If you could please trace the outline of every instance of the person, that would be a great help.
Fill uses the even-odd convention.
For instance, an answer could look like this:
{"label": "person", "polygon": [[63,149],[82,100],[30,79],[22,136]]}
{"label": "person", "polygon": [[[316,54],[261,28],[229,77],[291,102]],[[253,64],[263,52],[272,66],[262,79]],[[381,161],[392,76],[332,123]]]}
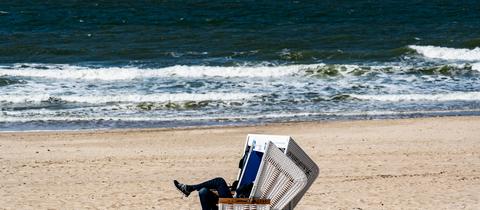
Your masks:
{"label": "person", "polygon": [[[174,184],[177,189],[184,194],[185,198],[189,196],[192,191],[198,191],[199,198],[203,210],[212,210],[217,209],[217,205],[219,198],[232,198],[231,188],[229,187],[224,179],[219,177],[203,182],[199,184],[192,185],[188,185],[180,183],[176,180],[174,180]],[[218,195],[211,191],[212,190],[217,190]]]}
{"label": "person", "polygon": [[[248,197],[250,193],[253,186],[253,183],[252,183],[237,187],[238,181],[233,182],[232,186],[228,186],[225,180],[221,177],[217,177],[198,184],[188,185],[181,183],[176,180],[173,180],[173,184],[186,198],[194,191],[198,191],[200,202],[203,210],[216,210],[218,209],[217,205],[219,198],[233,198],[232,191],[235,191],[236,198],[243,198]],[[239,162],[239,168],[243,169],[247,153],[245,153]],[[216,195],[212,190],[218,191]]]}

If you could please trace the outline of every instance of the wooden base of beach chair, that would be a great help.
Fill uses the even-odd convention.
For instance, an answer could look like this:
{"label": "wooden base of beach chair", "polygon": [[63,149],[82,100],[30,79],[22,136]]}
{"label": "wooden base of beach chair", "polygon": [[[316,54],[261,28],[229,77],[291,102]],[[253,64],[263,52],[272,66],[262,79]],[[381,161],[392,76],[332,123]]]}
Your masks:
{"label": "wooden base of beach chair", "polygon": [[270,210],[270,199],[265,199],[237,198],[219,198],[219,202],[218,204],[219,210]]}

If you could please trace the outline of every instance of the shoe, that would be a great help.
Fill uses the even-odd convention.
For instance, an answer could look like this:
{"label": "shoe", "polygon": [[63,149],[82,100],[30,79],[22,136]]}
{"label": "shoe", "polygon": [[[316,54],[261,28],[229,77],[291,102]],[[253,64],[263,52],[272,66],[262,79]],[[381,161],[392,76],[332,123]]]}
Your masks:
{"label": "shoe", "polygon": [[179,191],[183,193],[185,197],[188,197],[189,196],[191,192],[188,190],[187,189],[187,185],[179,183],[177,180],[175,180],[173,181],[175,186]]}

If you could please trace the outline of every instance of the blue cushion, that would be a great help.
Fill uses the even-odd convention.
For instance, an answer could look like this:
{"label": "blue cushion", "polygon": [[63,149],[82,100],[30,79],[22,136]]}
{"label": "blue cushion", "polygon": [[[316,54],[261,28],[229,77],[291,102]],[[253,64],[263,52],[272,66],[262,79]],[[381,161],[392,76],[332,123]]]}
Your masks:
{"label": "blue cushion", "polygon": [[240,186],[247,185],[254,182],[256,178],[259,167],[262,160],[263,154],[262,152],[254,151],[252,150],[247,158],[246,164],[244,166],[243,176],[241,178],[238,185],[240,188]]}

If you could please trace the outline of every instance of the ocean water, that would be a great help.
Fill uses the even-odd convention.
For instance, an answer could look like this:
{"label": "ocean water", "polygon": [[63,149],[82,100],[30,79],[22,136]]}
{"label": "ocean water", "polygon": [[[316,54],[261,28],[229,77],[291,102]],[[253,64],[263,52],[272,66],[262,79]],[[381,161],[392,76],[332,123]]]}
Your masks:
{"label": "ocean water", "polygon": [[480,115],[480,1],[390,1],[379,1],[117,1],[0,1],[0,131],[170,127],[230,125],[313,120],[391,118],[457,115]]}

